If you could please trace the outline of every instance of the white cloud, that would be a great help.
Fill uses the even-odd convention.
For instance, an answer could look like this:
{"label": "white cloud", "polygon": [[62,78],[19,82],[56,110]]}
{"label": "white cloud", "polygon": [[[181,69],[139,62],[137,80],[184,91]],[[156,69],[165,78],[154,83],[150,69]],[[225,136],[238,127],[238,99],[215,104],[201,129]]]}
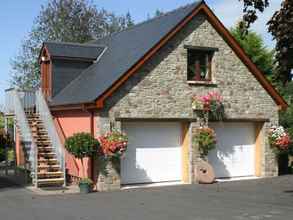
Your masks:
{"label": "white cloud", "polygon": [[[212,0],[208,0],[207,3],[224,24],[225,26],[229,28],[234,25],[235,25],[237,21],[241,19],[243,14],[242,11],[243,7],[242,3],[237,0],[218,0],[216,1]],[[281,0],[271,0],[270,3],[270,7],[266,8],[267,9],[263,13],[259,13],[259,17],[257,21],[252,25],[252,29],[256,31],[257,33],[261,34],[264,39],[267,46],[272,48],[274,47],[274,43],[270,34],[267,30],[267,26],[266,24],[273,15],[275,11],[276,11],[280,8],[281,4]]]}

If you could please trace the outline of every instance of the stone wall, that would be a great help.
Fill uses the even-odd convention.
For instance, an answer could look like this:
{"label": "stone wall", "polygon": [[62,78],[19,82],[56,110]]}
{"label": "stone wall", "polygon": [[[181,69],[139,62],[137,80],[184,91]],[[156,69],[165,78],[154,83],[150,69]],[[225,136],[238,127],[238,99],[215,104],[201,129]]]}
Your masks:
{"label": "stone wall", "polygon": [[[191,108],[191,97],[194,95],[203,95],[210,91],[216,91],[223,95],[227,119],[252,121],[256,119],[263,119],[265,122],[262,130],[263,136],[263,176],[272,176],[277,174],[276,163],[274,156],[269,147],[266,136],[270,124],[278,124],[278,110],[277,106],[273,100],[252,74],[207,20],[204,15],[198,15],[188,24],[186,28],[179,33],[171,40],[150,60],[106,101],[106,106],[103,115],[107,114],[108,120],[114,122],[118,120],[129,119],[176,119],[192,121],[196,121]],[[196,85],[187,83],[187,51],[183,45],[210,47],[217,47],[219,51],[215,52],[212,65],[212,85]]]}

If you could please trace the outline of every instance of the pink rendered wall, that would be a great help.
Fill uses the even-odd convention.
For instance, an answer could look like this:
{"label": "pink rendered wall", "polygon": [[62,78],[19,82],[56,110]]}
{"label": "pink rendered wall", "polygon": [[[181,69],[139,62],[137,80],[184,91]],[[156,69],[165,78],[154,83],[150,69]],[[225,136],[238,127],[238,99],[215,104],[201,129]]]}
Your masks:
{"label": "pink rendered wall", "polygon": [[[91,133],[91,114],[87,112],[79,111],[67,111],[54,113],[55,120],[54,121],[61,140],[64,144],[66,138],[67,138],[78,132],[86,132]],[[69,175],[82,178],[85,177],[91,177],[91,162],[90,158],[84,158],[83,163],[83,167],[81,160],[76,158],[65,150],[66,168]],[[94,134],[96,134],[96,118],[94,118]],[[83,169],[84,166],[84,171]],[[85,174],[84,172],[85,169]]]}

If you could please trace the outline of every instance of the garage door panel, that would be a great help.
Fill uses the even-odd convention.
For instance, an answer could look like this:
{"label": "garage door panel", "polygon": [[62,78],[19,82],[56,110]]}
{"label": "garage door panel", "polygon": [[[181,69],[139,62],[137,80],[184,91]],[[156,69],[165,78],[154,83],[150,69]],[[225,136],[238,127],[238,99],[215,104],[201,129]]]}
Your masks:
{"label": "garage door panel", "polygon": [[209,153],[208,159],[214,168],[217,177],[230,177],[249,176],[254,175],[255,139],[255,132],[253,123],[214,123],[210,125],[215,129],[217,137],[217,146],[214,150]]}
{"label": "garage door panel", "polygon": [[155,146],[167,146],[169,145],[174,146],[178,146],[180,143],[180,132],[181,132],[180,128],[177,123],[155,123],[149,122],[139,123],[131,122],[126,125],[127,132],[129,136],[129,142],[136,146],[143,146],[144,143],[148,143],[147,147]]}
{"label": "garage door panel", "polygon": [[181,179],[181,150],[180,141],[181,131],[179,123],[152,123],[148,122],[144,123],[136,123],[133,122],[129,123],[124,123],[123,128],[129,137],[129,141],[126,156],[121,162],[121,170],[122,184],[137,183],[157,182],[166,181],[176,181]]}

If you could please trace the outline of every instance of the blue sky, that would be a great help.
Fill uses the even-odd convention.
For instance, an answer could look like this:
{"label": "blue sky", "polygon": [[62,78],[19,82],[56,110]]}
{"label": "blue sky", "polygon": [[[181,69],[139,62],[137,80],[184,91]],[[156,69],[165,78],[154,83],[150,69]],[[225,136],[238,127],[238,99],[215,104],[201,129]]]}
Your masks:
{"label": "blue sky", "polygon": [[[10,70],[10,59],[18,53],[22,40],[26,37],[33,23],[34,19],[39,13],[41,6],[45,4],[47,0],[7,0],[1,1],[0,14],[0,25],[1,29],[0,40],[0,104],[4,103],[4,89],[9,88]],[[147,19],[148,14],[152,15],[157,8],[165,12],[192,2],[194,0],[150,0],[142,2],[135,0],[125,0],[121,1],[113,0],[96,0],[92,1],[97,5],[98,8],[104,8],[117,14],[124,14],[129,11],[136,23]],[[233,25],[241,18],[241,5],[238,0],[206,0],[206,1],[216,14],[228,28]],[[270,35],[268,34],[265,26],[266,22],[280,6],[280,0],[271,0],[271,6],[260,17],[256,24],[253,25],[253,29],[255,30],[263,36],[268,47],[273,47],[274,45]]]}

